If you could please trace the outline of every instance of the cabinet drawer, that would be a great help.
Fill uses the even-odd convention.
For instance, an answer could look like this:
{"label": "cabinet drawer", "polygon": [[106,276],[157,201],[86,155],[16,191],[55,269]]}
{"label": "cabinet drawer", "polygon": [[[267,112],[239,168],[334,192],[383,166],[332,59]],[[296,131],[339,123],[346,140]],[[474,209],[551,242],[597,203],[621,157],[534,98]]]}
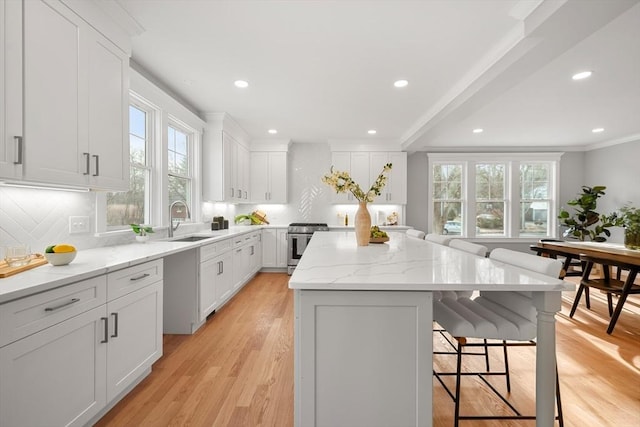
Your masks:
{"label": "cabinet drawer", "polygon": [[0,305],[0,347],[37,332],[91,309],[106,303],[106,277],[104,275],[57,288]]}
{"label": "cabinet drawer", "polygon": [[221,241],[200,247],[200,262],[204,262],[225,252],[231,249],[232,245],[233,239],[227,239],[222,241]]}
{"label": "cabinet drawer", "polygon": [[107,275],[107,297],[109,301],[149,285],[163,279],[163,259],[157,260],[137,265],[113,272]]}
{"label": "cabinet drawer", "polygon": [[236,248],[246,244],[252,241],[252,233],[248,233],[238,236],[234,237],[233,240],[233,247]]}

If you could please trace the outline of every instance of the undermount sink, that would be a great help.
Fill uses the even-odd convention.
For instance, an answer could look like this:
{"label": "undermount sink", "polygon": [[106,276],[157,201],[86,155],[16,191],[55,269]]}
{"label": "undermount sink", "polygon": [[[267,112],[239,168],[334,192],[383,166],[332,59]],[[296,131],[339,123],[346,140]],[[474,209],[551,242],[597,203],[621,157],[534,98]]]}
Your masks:
{"label": "undermount sink", "polygon": [[208,236],[189,236],[187,237],[173,239],[170,241],[177,242],[194,242],[202,240],[212,238]]}

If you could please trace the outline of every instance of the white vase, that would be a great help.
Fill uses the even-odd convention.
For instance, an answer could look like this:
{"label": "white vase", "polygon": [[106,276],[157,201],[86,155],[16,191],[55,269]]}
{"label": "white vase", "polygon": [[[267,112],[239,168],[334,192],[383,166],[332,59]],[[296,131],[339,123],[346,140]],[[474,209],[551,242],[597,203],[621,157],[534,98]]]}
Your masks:
{"label": "white vase", "polygon": [[149,236],[147,235],[136,235],[135,238],[137,242],[144,243],[148,241],[149,240]]}

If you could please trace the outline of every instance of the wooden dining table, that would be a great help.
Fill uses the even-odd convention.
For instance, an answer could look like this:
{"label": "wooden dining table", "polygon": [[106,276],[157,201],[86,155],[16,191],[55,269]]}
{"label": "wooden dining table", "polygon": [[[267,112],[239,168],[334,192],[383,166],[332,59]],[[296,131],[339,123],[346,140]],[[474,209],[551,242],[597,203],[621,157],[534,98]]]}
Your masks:
{"label": "wooden dining table", "polygon": [[602,242],[566,241],[540,241],[537,245],[543,248],[551,249],[560,253],[568,254],[579,260],[580,254],[602,258],[609,260],[627,263],[635,265],[640,265],[640,250],[634,250],[628,249],[622,244]]}

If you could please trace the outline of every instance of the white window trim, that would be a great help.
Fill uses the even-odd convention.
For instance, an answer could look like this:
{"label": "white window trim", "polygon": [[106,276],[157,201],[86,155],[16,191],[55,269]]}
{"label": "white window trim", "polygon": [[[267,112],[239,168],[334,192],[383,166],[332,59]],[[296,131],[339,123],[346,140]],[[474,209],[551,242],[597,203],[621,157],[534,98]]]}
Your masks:
{"label": "white window trim", "polygon": [[201,191],[199,189],[201,185],[201,181],[199,178],[201,175],[200,161],[201,157],[201,141],[202,137],[201,133],[183,121],[167,113],[165,124],[163,127],[162,160],[163,169],[162,180],[162,199],[167,208],[162,210],[162,224],[169,224],[169,211],[168,178],[169,174],[168,167],[168,128],[170,126],[187,134],[188,138],[189,175],[183,177],[191,181],[190,191],[190,203],[187,202],[191,218],[189,222],[200,222]]}
{"label": "white window trim", "polygon": [[[464,187],[462,191],[464,200],[463,207],[463,234],[459,237],[482,241],[496,242],[503,241],[536,241],[542,238],[557,238],[558,230],[557,215],[558,211],[560,160],[564,152],[518,153],[427,153],[428,161],[428,217],[428,233],[434,232],[432,218],[433,196],[432,179],[434,165],[446,163],[459,163],[463,165],[462,175]],[[519,188],[519,172],[521,163],[537,163],[551,163],[551,176],[550,213],[548,219],[548,228],[551,234],[544,236],[520,236],[519,222],[514,219],[519,218],[520,199]],[[467,220],[475,217],[475,165],[479,163],[506,163],[505,176],[507,180],[505,184],[505,195],[507,199],[505,211],[505,235],[493,236],[475,236],[475,222]],[[473,173],[469,172],[473,169]]]}

